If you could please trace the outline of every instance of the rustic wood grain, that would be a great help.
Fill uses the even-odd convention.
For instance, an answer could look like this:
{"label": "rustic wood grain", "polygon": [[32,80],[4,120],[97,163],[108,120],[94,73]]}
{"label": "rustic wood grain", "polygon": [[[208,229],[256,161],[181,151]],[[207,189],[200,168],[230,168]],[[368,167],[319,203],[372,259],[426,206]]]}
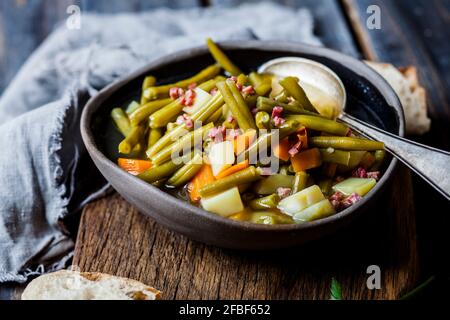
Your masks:
{"label": "rustic wood grain", "polygon": [[[423,136],[411,138],[425,144],[446,150],[450,150],[450,82],[450,67],[449,60],[450,44],[448,40],[450,35],[450,0],[439,1],[420,0],[410,1],[404,0],[390,1],[368,0],[343,0],[345,7],[353,28],[360,31],[354,33],[362,49],[369,56],[381,61],[393,63],[398,66],[405,66],[411,64],[418,68],[419,80],[427,91],[428,112],[432,122],[430,132]],[[448,279],[448,271],[450,267],[447,255],[450,236],[448,229],[450,222],[450,203],[420,178],[414,175],[412,180],[416,196],[414,202],[417,214],[418,236],[421,240],[420,251],[424,261],[423,274],[441,274]],[[381,30],[368,30],[366,26],[367,15],[366,10],[369,5],[378,5],[381,10]]]}
{"label": "rustic wood grain", "polygon": [[[402,185],[409,176],[407,170],[401,166],[396,175],[392,190],[387,193],[389,206],[382,204],[355,224],[321,241],[301,247],[270,252],[244,252],[222,249],[201,244],[169,231],[142,215],[117,194],[88,205],[83,212],[73,262],[83,271],[99,271],[140,280],[162,290],[164,299],[329,299],[330,278],[336,277],[343,287],[344,296],[348,299],[396,299],[416,284],[419,273],[412,192],[410,184]],[[373,264],[380,266],[382,273],[382,289],[369,291],[366,286],[366,268]]]}
{"label": "rustic wood grain", "polygon": [[[448,61],[448,54],[450,51],[449,32],[450,1],[430,1],[426,0],[408,1],[403,0],[395,1],[365,0],[343,0],[354,29],[360,44],[367,56],[379,61],[392,63],[397,66],[413,65],[417,67],[420,81],[427,90],[429,115],[432,120],[431,132],[420,140],[432,146],[446,150],[450,150],[450,127],[448,123],[450,116],[450,65]],[[369,5],[378,5],[381,10],[381,29],[368,30],[366,26],[367,15],[366,10]]]}
{"label": "rustic wood grain", "polygon": [[[306,8],[310,11],[314,18],[315,29],[315,33],[323,42],[325,46],[332,48],[353,56],[358,57],[359,53],[351,35],[352,33],[347,24],[338,1],[331,0],[277,0],[279,1],[272,1],[294,9]],[[210,0],[211,6],[228,7],[232,7],[244,3],[256,3],[260,1],[256,0],[248,0],[244,1],[240,0]],[[300,38],[295,41],[303,41]]]}

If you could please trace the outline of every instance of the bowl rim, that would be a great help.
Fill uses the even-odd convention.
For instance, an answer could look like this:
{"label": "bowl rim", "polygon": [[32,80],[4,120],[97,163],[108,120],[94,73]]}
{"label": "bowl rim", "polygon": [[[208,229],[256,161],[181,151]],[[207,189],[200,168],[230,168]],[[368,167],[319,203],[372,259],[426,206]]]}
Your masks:
{"label": "bowl rim", "polygon": [[[136,184],[145,191],[156,193],[171,206],[176,206],[189,211],[198,218],[209,220],[230,227],[236,227],[252,231],[264,231],[279,232],[296,231],[313,228],[335,222],[356,213],[361,208],[376,194],[381,191],[392,175],[394,170],[398,163],[397,159],[393,158],[375,187],[359,201],[348,208],[328,217],[309,222],[297,224],[266,225],[234,220],[220,216],[202,209],[175,197],[160,189],[122,170],[102,152],[98,148],[90,125],[94,114],[112,94],[128,83],[139,77],[149,73],[154,69],[185,60],[194,56],[204,54],[208,52],[206,45],[202,45],[178,51],[158,58],[151,61],[144,66],[106,86],[88,101],[84,108],[81,116],[80,127],[82,138],[88,152],[92,158],[132,183]],[[328,48],[287,41],[235,40],[217,42],[218,45],[227,50],[283,51],[296,54],[314,55],[329,59],[346,67],[353,72],[366,79],[381,93],[387,104],[395,109],[399,124],[398,135],[403,137],[405,132],[405,120],[402,105],[397,95],[385,79],[362,61],[337,51]]]}

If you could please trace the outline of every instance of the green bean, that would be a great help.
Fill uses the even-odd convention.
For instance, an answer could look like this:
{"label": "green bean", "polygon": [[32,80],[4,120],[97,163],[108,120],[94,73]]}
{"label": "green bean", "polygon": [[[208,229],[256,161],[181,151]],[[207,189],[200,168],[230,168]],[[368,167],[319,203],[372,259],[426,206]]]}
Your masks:
{"label": "green bean", "polygon": [[217,83],[217,86],[223,97],[225,102],[226,103],[234,118],[236,119],[237,123],[242,130],[255,129],[256,127],[253,117],[244,99],[233,81],[228,80],[226,81]]}
{"label": "green bean", "polygon": [[[239,126],[242,130],[246,130],[250,128],[251,128],[251,126],[248,122],[248,121],[240,109],[240,108],[235,99],[231,91],[227,85],[226,82],[218,82],[217,86],[226,104],[234,118],[237,122]],[[232,85],[234,85],[234,82],[232,82]]]}
{"label": "green bean", "polygon": [[153,183],[170,176],[177,170],[183,166],[183,162],[177,163],[176,163],[171,160],[170,160],[161,165],[157,166],[153,166],[147,170],[139,174],[138,177],[143,180],[149,183]]}
{"label": "green bean", "polygon": [[141,96],[140,103],[141,107],[142,106],[149,102],[150,100],[144,97],[143,93]]}
{"label": "green bean", "polygon": [[278,194],[274,193],[265,197],[255,199],[249,202],[250,209],[251,208],[255,210],[261,210],[275,208],[277,207],[279,200],[280,202],[280,196],[279,198]]}
{"label": "green bean", "polygon": [[234,81],[228,80],[226,83],[232,94],[238,106],[240,111],[245,118],[246,118],[249,125],[250,125],[251,129],[256,129],[256,124],[255,126],[254,118],[246,102],[241,93],[233,82]]}
{"label": "green bean", "polygon": [[238,84],[244,86],[247,82],[248,79],[246,75],[241,73],[241,74],[238,75],[236,80],[236,84]]}
{"label": "green bean", "polygon": [[146,89],[143,94],[146,99],[152,100],[164,97],[168,97],[170,88],[175,87],[185,88],[191,84],[195,83],[199,84],[215,77],[220,72],[221,68],[216,64],[209,66],[201,71],[195,75],[189,78],[179,81],[175,83],[158,86],[154,86]]}
{"label": "green bean", "polygon": [[180,99],[176,99],[171,102],[149,116],[149,126],[152,128],[158,128],[166,126],[170,122],[176,119],[177,117],[182,111],[185,106],[182,104]]}
{"label": "green bean", "polygon": [[148,139],[147,148],[149,148],[153,145],[161,138],[162,134],[162,130],[161,128],[157,128],[155,129],[150,129],[148,135]]}
{"label": "green bean", "polygon": [[[288,104],[282,103],[270,98],[259,96],[257,100],[256,106],[258,111],[264,111],[270,113],[271,113],[273,108],[276,106],[280,106],[282,107],[284,112],[290,114],[305,114],[312,115],[313,113],[309,111],[303,109],[297,105]],[[318,114],[313,114],[316,115]]]}
{"label": "green bean", "polygon": [[272,80],[270,76],[268,75],[263,74],[259,74],[255,72],[253,72],[249,74],[249,78],[250,82],[253,86],[257,95],[262,96],[264,96],[268,94],[272,88]]}
{"label": "green bean", "polygon": [[270,116],[267,112],[261,111],[259,111],[255,116],[255,120],[257,128],[262,129],[269,129],[270,127]]}
{"label": "green bean", "polygon": [[202,152],[196,153],[192,159],[174,173],[171,178],[167,181],[167,185],[173,187],[179,187],[185,184],[194,177],[201,168],[203,164],[202,157]]}
{"label": "green bean", "polygon": [[344,137],[322,136],[318,136],[316,137],[311,137],[309,140],[310,145],[321,148],[334,148],[342,150],[360,150],[369,151],[380,150],[384,149],[384,143],[376,141],[365,139],[350,137]]}
{"label": "green bean", "polygon": [[199,192],[202,197],[210,195],[221,192],[234,187],[238,186],[242,184],[249,183],[257,180],[261,177],[258,172],[254,166],[251,166],[247,168],[230,175],[223,178],[207,184],[200,189]]}
{"label": "green bean", "polygon": [[135,126],[137,127],[132,127],[132,128],[125,138],[119,145],[119,152],[123,154],[129,154],[137,144],[141,141],[145,131],[143,127],[144,126]]}
{"label": "green bean", "polygon": [[156,166],[166,161],[171,158],[172,154],[178,153],[182,150],[194,147],[195,143],[203,140],[204,136],[208,134],[209,130],[214,127],[214,123],[208,123],[208,124],[189,133],[185,135],[167,147],[164,148],[153,156],[149,157]]}
{"label": "green bean", "polygon": [[208,38],[207,41],[207,46],[209,50],[209,51],[214,58],[218,64],[222,66],[224,70],[231,74],[236,76],[242,73],[238,67],[234,65],[231,61],[219,47],[214,43],[212,39]]}
{"label": "green bean", "polygon": [[209,100],[207,104],[203,106],[198,110],[191,116],[192,121],[197,121],[201,122],[205,121],[210,117],[219,109],[223,106],[224,102],[222,94],[219,92],[215,94],[211,100]]}
{"label": "green bean", "polygon": [[286,215],[268,211],[260,211],[258,212],[254,212],[251,214],[250,221],[257,224],[271,225],[282,224],[292,224],[293,222],[292,218],[291,217]]}
{"label": "green bean", "polygon": [[130,115],[141,106],[138,102],[134,101],[132,101],[127,107],[125,113],[126,111],[127,115]]}
{"label": "green bean", "polygon": [[289,175],[290,174],[289,167],[288,165],[282,165],[279,170],[279,174],[285,175]]}
{"label": "green bean", "polygon": [[251,95],[248,95],[244,98],[246,103],[250,110],[255,107],[256,107],[257,101],[258,96],[255,94]]}
{"label": "green bean", "polygon": [[206,121],[208,123],[213,122],[211,123],[216,123],[221,119],[222,115],[222,111],[219,107],[219,109],[217,109],[217,111],[212,114]]}
{"label": "green bean", "polygon": [[176,122],[169,122],[166,127],[166,133],[167,133],[171,131],[177,127],[178,126]]}
{"label": "green bean", "polygon": [[143,82],[142,87],[142,91],[144,91],[149,88],[155,85],[156,83],[156,78],[153,76],[146,76]]}
{"label": "green bean", "polygon": [[316,112],[317,114],[317,111],[308,98],[304,90],[299,84],[299,79],[294,77],[286,77],[279,82],[281,86],[285,89],[287,93],[291,96],[298,102],[302,105],[303,108],[309,111]]}
{"label": "green bean", "polygon": [[274,97],[275,100],[282,103],[286,103],[286,105],[289,101],[289,97],[287,93],[286,94],[286,90],[282,90],[281,92]]}
{"label": "green bean", "polygon": [[309,175],[304,171],[300,171],[296,173],[295,176],[293,184],[293,188],[292,193],[294,194],[306,188]]}
{"label": "green bean", "polygon": [[319,149],[320,152],[322,157],[322,161],[325,162],[334,163],[346,166],[348,166],[350,162],[351,154],[349,151],[334,150],[324,149]]}
{"label": "green bean", "polygon": [[309,129],[320,131],[323,131],[328,133],[337,135],[341,136],[345,136],[348,132],[349,128],[345,125],[341,123],[321,117],[308,115],[289,115],[284,118],[287,120],[295,120],[299,122],[304,126]]}
{"label": "green bean", "polygon": [[255,159],[249,159],[258,154],[258,150],[260,153],[271,146],[272,138],[277,134],[280,141],[284,138],[297,131],[300,127],[300,123],[296,121],[289,120],[276,129],[279,130],[272,130],[259,136],[257,140],[246,150],[237,156],[242,161],[248,158],[251,162]]}
{"label": "green bean", "polygon": [[322,192],[325,196],[329,196],[331,195],[332,187],[332,179],[327,178],[325,179],[320,180],[318,185]]}
{"label": "green bean", "polygon": [[111,112],[111,116],[117,128],[121,133],[125,138],[131,130],[131,125],[127,115],[122,108],[114,108]]}
{"label": "green bean", "polygon": [[[186,130],[190,131],[193,128],[186,128],[185,122],[164,135],[161,139],[146,152],[148,157],[150,158],[177,139],[182,135],[183,135]],[[207,104],[203,106],[196,112],[191,116],[191,120],[195,123],[196,121],[201,122],[205,121],[218,109],[223,105],[223,99],[221,94],[217,93]]]}
{"label": "green bean", "polygon": [[378,171],[381,166],[384,160],[386,153],[386,151],[384,150],[376,150],[374,154],[375,160],[375,161],[371,168],[372,171]]}
{"label": "green bean", "polygon": [[207,92],[211,91],[216,85],[216,83],[219,81],[215,79],[211,79],[207,81],[200,84],[198,87],[199,88]]}
{"label": "green bean", "polygon": [[283,188],[292,188],[294,181],[294,176],[290,175],[277,174],[273,174],[257,182],[254,186],[254,191],[258,194],[262,195],[266,195],[276,193],[278,188],[282,187]]}
{"label": "green bean", "polygon": [[140,107],[130,114],[130,121],[133,126],[137,125],[143,121],[148,119],[148,117],[165,106],[171,103],[173,100],[169,98],[164,99],[156,100],[147,103]]}

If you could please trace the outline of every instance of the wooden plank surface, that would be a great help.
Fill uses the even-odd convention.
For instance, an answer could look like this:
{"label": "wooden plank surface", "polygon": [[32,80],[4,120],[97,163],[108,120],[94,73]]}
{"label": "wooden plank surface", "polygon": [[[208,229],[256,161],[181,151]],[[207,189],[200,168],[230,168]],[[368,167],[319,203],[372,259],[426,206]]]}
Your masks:
{"label": "wooden plank surface", "polygon": [[[74,262],[84,270],[109,272],[142,280],[163,290],[165,298],[321,298],[328,299],[330,278],[334,276],[342,283],[345,297],[357,299],[397,298],[414,284],[420,276],[418,246],[423,246],[423,236],[421,243],[417,242],[414,213],[416,205],[421,214],[429,209],[424,201],[413,204],[409,171],[402,168],[397,174],[391,201],[387,208],[381,204],[377,211],[336,235],[317,243],[300,248],[265,255],[244,253],[204,246],[172,233],[145,218],[118,196],[90,204],[83,213]],[[420,64],[421,79],[425,74],[427,87],[448,88],[448,51],[442,41],[448,38],[448,1],[417,1],[410,7],[410,1],[383,2],[363,0],[350,4],[357,14],[354,21],[364,25],[365,10],[370,3],[380,4],[387,28],[376,33],[369,31],[366,36],[376,58],[404,65],[412,61]],[[0,72],[17,69],[20,63],[43,38],[61,11],[42,7],[44,1],[48,7],[51,0],[8,0],[0,2]],[[296,8],[306,6],[314,13],[317,23],[316,31],[327,45],[356,56],[360,55],[357,50],[359,46],[364,48],[363,43],[354,44],[352,31],[346,23],[339,1],[285,0],[281,2]],[[448,145],[448,91],[433,93],[430,100],[433,105],[432,115],[434,123],[430,141],[437,146]],[[381,290],[370,291],[365,288],[366,269],[369,264],[379,264],[383,273]],[[32,28],[33,24],[27,21],[18,25],[18,31],[12,29],[16,26],[12,17],[20,20],[37,19],[40,15],[49,16],[43,26]],[[117,0],[98,1],[98,9],[114,12]],[[31,35],[23,38],[25,43],[16,43],[9,39],[9,33]],[[149,1],[133,1],[129,11],[143,9]],[[439,201],[433,191],[420,189],[432,201]],[[241,2],[212,0],[205,1],[227,6]],[[14,71],[8,71],[0,81],[0,93],[4,84]],[[24,53],[10,53],[10,45],[17,45]],[[0,287],[0,296],[4,299],[4,287]],[[23,3],[33,7],[21,10]],[[445,231],[445,224],[438,225],[439,230]],[[409,48],[419,44],[419,51]],[[431,67],[431,75],[427,74],[427,67]],[[435,8],[440,9],[437,19]],[[6,8],[9,3],[16,7]],[[5,55],[10,55],[5,63]],[[402,28],[395,30],[397,24]]]}
{"label": "wooden plank surface", "polygon": [[[418,70],[420,81],[427,91],[428,112],[432,122],[430,132],[420,137],[410,137],[415,140],[450,152],[450,65],[449,60],[450,44],[448,40],[450,35],[450,0],[417,0],[413,1],[403,0],[391,1],[369,0],[343,0],[351,22],[360,45],[367,55],[372,56],[378,60],[392,63],[398,66],[414,65]],[[418,227],[418,236],[421,240],[420,245],[420,252],[424,262],[422,266],[424,274],[436,274],[448,279],[448,271],[450,267],[447,255],[450,236],[448,229],[450,222],[450,203],[424,182],[417,176],[413,174],[413,181],[415,197],[416,218]],[[366,25],[367,14],[366,10],[369,5],[378,5],[381,11],[381,29],[369,30]]]}
{"label": "wooden plank surface", "polygon": [[[82,215],[73,264],[85,271],[99,271],[140,280],[162,290],[164,299],[328,299],[330,295],[329,289],[331,278],[336,277],[343,287],[343,294],[346,299],[396,299],[413,287],[419,276],[414,214],[412,202],[412,193],[403,185],[407,170],[402,167],[396,174],[393,189],[387,192],[389,208],[382,203],[354,225],[320,241],[300,247],[270,252],[245,252],[226,250],[197,243],[164,228],[142,215],[117,194],[91,204],[86,207]],[[366,271],[369,265],[378,265],[382,273],[380,290],[368,290],[366,284],[368,275]]]}

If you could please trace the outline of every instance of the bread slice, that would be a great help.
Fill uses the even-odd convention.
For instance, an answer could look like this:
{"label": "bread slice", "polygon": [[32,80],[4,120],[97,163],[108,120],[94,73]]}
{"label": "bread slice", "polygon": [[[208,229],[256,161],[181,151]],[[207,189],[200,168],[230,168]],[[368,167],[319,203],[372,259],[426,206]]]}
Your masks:
{"label": "bread slice", "polygon": [[135,280],[101,273],[81,272],[63,270],[43,275],[30,282],[22,294],[22,300],[156,300],[160,298],[160,292],[155,289]]}
{"label": "bread slice", "polygon": [[398,69],[391,64],[367,61],[365,62],[381,75],[392,87],[397,94],[403,106],[405,115],[406,125],[406,130],[407,134],[416,134],[418,135],[426,133],[430,128],[431,122],[427,115],[426,91],[420,84],[419,82],[416,68],[412,66]]}

